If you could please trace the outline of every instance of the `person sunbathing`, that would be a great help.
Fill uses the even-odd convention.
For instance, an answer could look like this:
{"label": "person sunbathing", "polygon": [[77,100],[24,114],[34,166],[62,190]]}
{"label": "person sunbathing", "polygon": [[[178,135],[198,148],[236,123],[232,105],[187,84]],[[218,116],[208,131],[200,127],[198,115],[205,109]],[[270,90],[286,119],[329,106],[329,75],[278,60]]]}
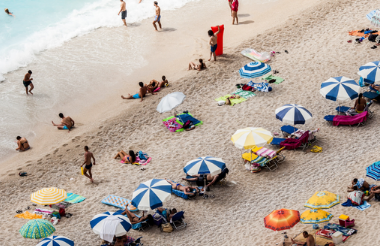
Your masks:
{"label": "person sunbathing", "polygon": [[30,147],[26,138],[18,136],[16,137],[17,141],[18,148],[15,149],[17,150],[21,151],[19,152],[25,151],[29,149],[30,149]]}
{"label": "person sunbathing", "polygon": [[353,108],[351,109],[356,109],[354,110],[358,113],[362,113],[363,112],[365,108],[367,103],[365,99],[364,100],[363,95],[364,94],[360,93],[357,100],[356,99],[355,104]]}
{"label": "person sunbathing", "polygon": [[128,205],[127,205],[124,211],[124,212],[121,213],[121,215],[127,215],[127,216],[129,219],[131,223],[131,224],[135,224],[139,223],[148,219],[151,215],[149,214],[146,216],[144,216],[144,210],[142,216],[140,218],[138,217],[133,213],[128,210]]}
{"label": "person sunbathing", "polygon": [[195,63],[191,62],[189,64],[188,70],[196,70],[200,71],[207,68],[205,63],[203,63],[203,59],[199,59],[199,63],[197,66]]}
{"label": "person sunbathing", "polygon": [[[199,181],[201,179],[203,180],[204,175],[197,174],[195,175],[191,175],[192,178],[182,178],[182,180],[191,181]],[[207,181],[211,181],[215,178],[210,174],[207,174],[206,177]],[[188,176],[191,176],[187,174],[185,174]]]}
{"label": "person sunbathing", "polygon": [[303,237],[306,238],[306,243],[304,242],[297,242],[292,239],[291,240],[294,245],[309,246],[315,246],[315,241],[313,235],[309,235],[307,231],[304,231],[303,233]]}
{"label": "person sunbathing", "polygon": [[121,158],[124,163],[135,163],[136,161],[136,156],[133,150],[131,150],[129,151],[129,155],[125,153],[122,149],[122,151],[118,152],[116,156],[115,155],[114,159]]}
{"label": "person sunbathing", "polygon": [[376,200],[379,201],[380,201],[380,186],[373,186],[370,191],[369,194],[368,198],[363,200],[368,201],[370,201],[374,196]]}
{"label": "person sunbathing", "polygon": [[353,187],[356,186],[358,187],[358,189],[364,192],[368,190],[369,192],[370,188],[370,185],[362,178],[359,179],[355,178],[354,178],[352,182],[352,186],[348,186],[348,188],[347,192],[352,192],[354,190]]}
{"label": "person sunbathing", "polygon": [[184,186],[178,183],[175,183],[169,180],[165,179],[166,181],[172,185],[172,189],[177,190],[184,192],[184,194],[189,195],[193,195],[194,193],[193,191],[195,188],[196,192],[199,192],[199,189],[196,187]]}

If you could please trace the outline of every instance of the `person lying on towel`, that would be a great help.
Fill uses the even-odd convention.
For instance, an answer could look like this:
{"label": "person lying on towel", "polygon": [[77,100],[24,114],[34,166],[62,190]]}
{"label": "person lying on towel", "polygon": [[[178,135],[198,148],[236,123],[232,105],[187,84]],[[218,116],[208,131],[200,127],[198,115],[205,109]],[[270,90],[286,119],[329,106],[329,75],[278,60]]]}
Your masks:
{"label": "person lying on towel", "polygon": [[184,186],[178,183],[175,183],[169,180],[165,179],[166,181],[172,185],[172,189],[178,190],[184,192],[184,194],[189,195],[193,195],[194,193],[195,192],[191,192],[195,189],[197,193],[199,193],[199,189],[196,187]]}
{"label": "person lying on towel", "polygon": [[348,188],[347,192],[351,192],[355,189],[352,188],[355,186],[357,186],[358,189],[364,192],[367,191],[369,191],[371,187],[371,185],[362,178],[358,179],[356,178],[354,178],[352,182],[352,186],[348,186]]}
{"label": "person lying on towel", "polygon": [[153,218],[151,214],[149,214],[145,216],[144,215],[145,212],[143,210],[143,213],[141,217],[140,218],[138,217],[133,213],[128,210],[128,205],[127,205],[124,211],[121,215],[127,215],[127,216],[132,224],[136,224],[146,220],[153,222]]}
{"label": "person lying on towel", "polygon": [[313,235],[309,235],[307,231],[305,231],[303,232],[303,236],[306,240],[306,243],[302,242],[297,242],[292,239],[291,240],[294,245],[309,246],[315,246],[315,241]]}

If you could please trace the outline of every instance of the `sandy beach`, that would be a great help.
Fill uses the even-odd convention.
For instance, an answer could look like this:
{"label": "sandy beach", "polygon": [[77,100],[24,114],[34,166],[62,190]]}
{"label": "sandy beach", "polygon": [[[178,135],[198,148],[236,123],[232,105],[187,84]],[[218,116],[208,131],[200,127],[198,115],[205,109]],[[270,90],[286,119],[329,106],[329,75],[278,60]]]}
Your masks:
{"label": "sandy beach", "polygon": [[[17,232],[27,220],[14,218],[15,211],[31,205],[30,194],[44,187],[58,187],[86,197],[84,202],[68,207],[74,217],[62,220],[56,227],[55,235],[62,235],[73,239],[77,245],[100,245],[101,239],[91,231],[89,223],[93,216],[99,213],[118,210],[100,203],[102,199],[111,194],[129,198],[140,183],[153,178],[168,178],[179,182],[184,176],[183,167],[187,162],[200,156],[209,155],[222,158],[230,170],[226,186],[214,186],[211,192],[216,198],[188,200],[173,196],[164,206],[185,211],[186,229],[167,234],[154,227],[142,232],[132,230],[127,234],[135,238],[142,236],[144,245],[277,245],[283,237],[280,232],[275,232],[264,227],[263,218],[274,210],[284,208],[305,211],[304,203],[317,191],[325,190],[341,195],[341,201],[346,201],[346,188],[353,178],[366,178],[365,168],[377,160],[378,140],[376,136],[379,104],[373,105],[374,117],[361,127],[333,127],[323,120],[324,115],[333,114],[338,103],[324,99],[319,92],[321,83],[331,77],[342,76],[358,80],[357,71],[361,65],[378,59],[378,49],[372,50],[369,41],[359,44],[346,42],[355,38],[348,35],[348,31],[371,27],[364,15],[379,6],[373,1],[286,1],[272,2],[260,9],[252,9],[259,6],[241,1],[240,13],[242,25],[231,27],[227,2],[216,6],[215,12],[225,8],[224,15],[217,12],[191,19],[197,24],[204,23],[204,29],[190,27],[190,33],[180,29],[196,11],[197,4],[207,8],[216,1],[188,3],[188,9],[166,14],[176,23],[170,26],[175,30],[165,33],[162,43],[158,38],[147,41],[146,55],[154,51],[154,57],[141,63],[141,68],[124,77],[120,69],[105,65],[101,72],[89,66],[77,71],[78,78],[99,80],[127,79],[126,84],[116,83],[115,88],[104,87],[104,91],[91,92],[91,97],[103,96],[104,100],[91,103],[91,107],[80,112],[71,102],[64,106],[74,108],[70,115],[80,124],[70,133],[57,131],[47,124],[38,131],[46,132],[32,143],[32,150],[12,156],[1,163],[0,190],[4,200],[0,203],[0,245],[36,245],[38,241],[24,238]],[[287,103],[301,104],[313,114],[313,122],[299,128],[306,129],[320,128],[317,145],[323,147],[323,153],[313,153],[308,150],[284,151],[286,159],[275,172],[264,170],[255,174],[245,171],[240,150],[236,149],[230,139],[235,130],[247,127],[262,127],[274,133],[279,132],[283,123],[275,118],[275,109]],[[263,51],[279,51],[269,64],[286,80],[278,85],[274,85],[271,93],[257,92],[255,97],[234,106],[218,107],[215,99],[236,90],[235,84],[250,82],[239,77],[238,70],[250,61],[239,53],[247,47]],[[380,204],[371,200],[372,206],[364,211],[338,205],[327,211],[334,215],[332,222],[336,223],[340,214],[346,214],[355,219],[357,234],[348,239],[345,245],[375,245],[380,238],[375,227],[380,218],[377,212]],[[174,112],[160,114],[155,110],[162,97],[176,91],[184,92],[186,99],[176,110],[180,112],[187,110],[204,124],[189,132],[171,133],[162,125],[162,120]],[[225,53],[216,63],[207,63],[208,69],[200,72],[186,70],[187,63],[200,57],[208,59],[207,28],[215,23],[226,24]],[[172,85],[155,96],[149,96],[142,102],[121,100],[120,95],[137,91],[137,81],[161,77],[164,70]],[[112,158],[119,150],[131,150],[147,152],[152,159],[143,172],[139,166],[122,164]],[[93,169],[95,184],[91,183],[78,172],[83,159],[83,148],[87,144],[98,160]],[[111,36],[112,31],[120,35],[122,30],[102,28],[85,36],[72,40],[70,46],[64,46],[56,49],[79,49],[96,35]],[[306,230],[311,230],[311,226],[299,223],[286,233],[291,236]],[[133,34],[138,28],[148,33],[152,28],[149,20],[130,28]],[[111,63],[120,50],[114,49],[108,58]],[[20,76],[21,70],[7,75],[14,79]],[[49,50],[40,56],[44,59],[57,50]],[[27,178],[16,175],[20,170],[28,172]],[[47,68],[52,65],[38,63],[30,65]],[[150,46],[153,42],[159,43],[160,47]],[[377,183],[369,178],[365,179],[371,184]],[[349,107],[355,102],[344,102]]]}

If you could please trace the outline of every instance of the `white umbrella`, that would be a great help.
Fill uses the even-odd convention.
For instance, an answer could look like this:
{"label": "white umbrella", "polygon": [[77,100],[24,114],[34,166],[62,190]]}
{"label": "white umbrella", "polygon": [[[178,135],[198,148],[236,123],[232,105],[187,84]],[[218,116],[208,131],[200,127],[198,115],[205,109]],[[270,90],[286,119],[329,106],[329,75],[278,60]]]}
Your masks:
{"label": "white umbrella", "polygon": [[99,235],[103,239],[109,242],[112,242],[114,236],[119,237],[125,235],[132,227],[130,222],[128,218],[119,214],[111,212],[105,212],[105,213],[94,216],[90,223],[91,227],[95,233]]}
{"label": "white umbrella", "polygon": [[176,92],[169,94],[163,98],[162,99],[158,105],[157,107],[157,111],[161,113],[167,112],[171,110],[176,107],[182,103],[186,96],[181,92]]}

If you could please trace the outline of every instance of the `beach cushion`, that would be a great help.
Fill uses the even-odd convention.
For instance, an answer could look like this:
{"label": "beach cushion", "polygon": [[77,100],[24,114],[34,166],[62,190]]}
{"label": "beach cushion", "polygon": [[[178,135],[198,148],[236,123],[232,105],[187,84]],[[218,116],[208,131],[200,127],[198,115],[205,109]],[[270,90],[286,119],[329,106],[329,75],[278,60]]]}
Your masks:
{"label": "beach cushion", "polygon": [[129,202],[128,210],[132,212],[137,211],[139,210],[131,204],[131,200],[114,195],[109,195],[101,201],[102,203],[113,206],[123,209],[125,209],[126,206]]}
{"label": "beach cushion", "polygon": [[363,96],[367,98],[372,99],[376,98],[376,97],[380,95],[375,92],[365,92],[364,91]]}

